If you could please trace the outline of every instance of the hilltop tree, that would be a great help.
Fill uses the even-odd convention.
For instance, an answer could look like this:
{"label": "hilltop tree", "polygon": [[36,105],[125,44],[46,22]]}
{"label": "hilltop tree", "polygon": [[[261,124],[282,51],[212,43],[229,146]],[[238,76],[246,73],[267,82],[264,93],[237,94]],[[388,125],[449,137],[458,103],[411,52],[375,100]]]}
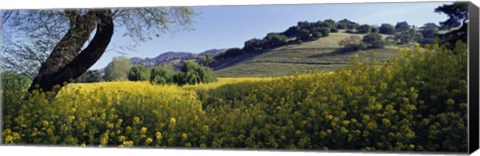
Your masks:
{"label": "hilltop tree", "polygon": [[114,57],[112,62],[108,64],[106,68],[105,69],[105,80],[110,81],[123,81],[128,79],[128,73],[130,70],[132,66],[130,59],[127,58],[123,56],[119,56],[121,57]]}
{"label": "hilltop tree", "polygon": [[[34,71],[38,70],[29,89],[30,92],[37,89],[45,91],[52,91],[55,85],[63,85],[77,78],[87,71],[103,54],[107,48],[113,35],[115,25],[125,27],[127,31],[124,35],[129,37],[138,42],[146,41],[158,36],[163,33],[172,32],[176,31],[176,27],[188,26],[191,22],[190,18],[193,14],[192,10],[187,8],[117,8],[113,9],[76,9],[54,10],[15,10],[2,12],[3,26],[8,27],[10,31],[5,32],[7,35],[15,33],[15,37],[8,37],[3,40],[2,52],[9,53],[4,57],[7,63],[11,64],[7,68],[20,71],[30,70]],[[37,62],[27,66],[22,64],[29,61],[19,62],[13,61],[20,56],[27,56],[32,55],[28,60]],[[13,47],[11,43],[16,43]],[[22,70],[21,67],[27,67]]]}
{"label": "hilltop tree", "polygon": [[358,33],[370,33],[371,31],[371,26],[370,26],[366,24],[362,24],[364,25],[360,25],[358,28]]}
{"label": "hilltop tree", "polygon": [[293,27],[289,27],[285,32],[282,33],[289,38],[296,37],[299,33],[300,29],[296,26],[291,26]]}
{"label": "hilltop tree", "polygon": [[393,25],[386,23],[383,24],[382,23],[379,29],[379,33],[386,34],[393,34],[395,29]]}
{"label": "hilltop tree", "polygon": [[263,40],[263,48],[269,48],[278,47],[286,44],[288,39],[285,35],[278,33],[268,33],[266,37]]}
{"label": "hilltop tree", "polygon": [[260,40],[255,38],[253,39],[247,40],[244,44],[243,50],[248,52],[260,50],[262,49],[262,40]]}
{"label": "hilltop tree", "polygon": [[343,19],[337,22],[337,28],[340,29],[347,29],[352,22],[353,21],[351,21],[347,19]]}
{"label": "hilltop tree", "polygon": [[328,24],[330,28],[335,28],[336,24],[336,22],[332,19],[328,19],[324,21],[323,22]]}
{"label": "hilltop tree", "polygon": [[409,30],[410,28],[411,30],[411,26],[405,21],[401,22],[397,22],[397,24],[395,26],[395,32],[404,32]]}

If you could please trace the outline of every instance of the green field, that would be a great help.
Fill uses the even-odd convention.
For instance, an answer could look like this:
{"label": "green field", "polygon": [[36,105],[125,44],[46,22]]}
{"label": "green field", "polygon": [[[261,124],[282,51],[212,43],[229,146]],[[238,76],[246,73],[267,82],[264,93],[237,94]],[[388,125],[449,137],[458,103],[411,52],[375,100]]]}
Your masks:
{"label": "green field", "polygon": [[[339,31],[338,33],[331,33],[329,36],[321,38],[317,40],[294,45],[289,45],[273,49],[254,56],[245,56],[229,60],[230,64],[215,71],[218,76],[223,77],[255,77],[276,76],[300,73],[312,71],[331,70],[335,70],[341,68],[353,58],[355,54],[359,54],[360,58],[367,57],[378,60],[385,61],[395,55],[399,47],[395,46],[387,46],[382,49],[371,49],[363,51],[344,52],[338,44],[338,42],[350,36],[364,36],[361,34],[357,34],[347,33],[343,31]],[[377,54],[372,55],[372,51]],[[382,35],[385,37],[388,35]]]}

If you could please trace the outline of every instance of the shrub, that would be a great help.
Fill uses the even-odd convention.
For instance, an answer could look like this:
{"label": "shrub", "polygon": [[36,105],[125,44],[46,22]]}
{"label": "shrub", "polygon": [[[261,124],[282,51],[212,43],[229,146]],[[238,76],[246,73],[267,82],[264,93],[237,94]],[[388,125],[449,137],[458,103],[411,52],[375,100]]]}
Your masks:
{"label": "shrub", "polygon": [[4,71],[1,73],[2,83],[2,89],[5,90],[14,91],[18,91],[22,92],[26,91],[31,83],[31,81],[29,77],[28,77],[24,74],[14,71]]}
{"label": "shrub", "polygon": [[174,82],[175,82],[180,85],[190,84],[192,85],[202,83],[207,83],[216,81],[216,77],[214,74],[212,69],[207,67],[202,66],[193,61],[186,61],[181,69],[174,77]]}
{"label": "shrub", "polygon": [[344,47],[345,50],[352,51],[360,50],[368,48],[367,47],[367,45],[363,42],[362,41],[360,37],[356,36],[351,36],[349,37],[344,39],[339,42],[339,45]]}
{"label": "shrub", "polygon": [[363,33],[364,34],[372,32],[371,31],[371,26],[366,24],[362,24],[364,25],[360,25],[358,28],[358,33]]}
{"label": "shrub", "polygon": [[385,43],[382,38],[382,36],[377,33],[372,33],[365,35],[362,40],[363,42],[367,44],[367,48],[383,48],[385,44]]}
{"label": "shrub", "polygon": [[133,81],[149,81],[151,78],[151,69],[141,66],[133,66],[130,70],[128,76],[128,80]]}
{"label": "shrub", "polygon": [[175,73],[174,69],[170,66],[158,66],[151,69],[150,82],[153,84],[164,84],[173,83]]}
{"label": "shrub", "polygon": [[128,80],[128,73],[130,70],[130,69],[132,66],[130,59],[124,56],[119,56],[121,57],[114,57],[111,63],[109,63],[105,69],[105,78],[103,78],[107,81],[121,81]]}

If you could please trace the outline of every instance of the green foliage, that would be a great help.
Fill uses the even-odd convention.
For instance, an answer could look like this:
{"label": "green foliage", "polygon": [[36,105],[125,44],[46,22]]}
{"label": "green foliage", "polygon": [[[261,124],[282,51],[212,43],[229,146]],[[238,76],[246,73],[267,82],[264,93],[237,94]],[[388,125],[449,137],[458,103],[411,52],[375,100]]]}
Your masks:
{"label": "green foliage", "polygon": [[29,78],[29,77],[24,74],[14,71],[4,71],[1,73],[2,85],[2,90],[6,90],[18,92],[22,92],[26,91],[31,83],[31,81]]}
{"label": "green foliage", "polygon": [[360,25],[358,28],[358,33],[363,33],[364,34],[372,32],[371,31],[371,26],[366,24],[362,24],[364,25]]}
{"label": "green foliage", "polygon": [[385,42],[383,40],[381,35],[377,33],[372,33],[365,35],[362,39],[363,42],[367,44],[367,48],[383,48],[385,44]]}
{"label": "green foliage", "polygon": [[353,29],[357,29],[355,28],[359,25],[358,24],[354,22],[347,19],[343,19],[337,22],[337,28],[340,29],[348,29],[349,31],[353,31]]}
{"label": "green foliage", "polygon": [[386,23],[383,24],[382,23],[379,29],[379,33],[386,34],[390,34],[390,35],[394,33],[395,29],[393,25]]}
{"label": "green foliage", "polygon": [[260,40],[255,38],[253,39],[247,40],[244,44],[243,50],[246,51],[250,52],[253,51],[257,51],[262,49],[262,40]]}
{"label": "green foliage", "polygon": [[224,53],[218,54],[220,55],[215,56],[215,60],[221,60],[225,58],[228,58],[242,55],[245,52],[241,49],[239,48],[231,48],[227,49]]}
{"label": "green foliage", "polygon": [[327,26],[331,28],[336,28],[336,24],[335,20],[331,19],[328,19],[323,21],[323,22],[329,25]]}
{"label": "green foliage", "polygon": [[401,22],[397,22],[397,24],[395,26],[395,32],[402,32],[407,31],[411,29],[411,26],[405,21]]}
{"label": "green foliage", "polygon": [[351,36],[349,37],[344,39],[339,42],[338,44],[344,48],[345,50],[350,51],[355,51],[365,49],[367,48],[367,44],[364,43],[360,37],[356,36]]}
{"label": "green foliage", "polygon": [[438,38],[437,34],[436,34],[438,30],[438,26],[434,23],[428,23],[424,24],[420,29],[420,33],[422,34],[422,38],[419,40],[417,41],[421,44],[435,44],[438,39]]}
{"label": "green foliage", "polygon": [[126,57],[122,56],[118,57],[114,57],[111,63],[107,65],[107,66],[105,69],[105,80],[108,81],[121,81],[128,80],[128,74],[132,65],[130,59]]}
{"label": "green foliage", "polygon": [[174,81],[175,72],[173,68],[170,66],[158,66],[153,68],[152,67],[150,77],[149,79],[152,84],[166,84],[173,83]]}
{"label": "green foliage", "polygon": [[191,85],[202,83],[207,83],[216,81],[216,77],[214,74],[212,69],[207,67],[202,66],[193,61],[186,61],[181,69],[178,73],[174,75],[174,82],[175,82],[180,85],[190,84]]}
{"label": "green foliage", "polygon": [[399,41],[399,44],[408,44],[412,42],[414,42],[422,38],[421,34],[416,32],[416,31],[412,29],[407,29],[409,30],[403,31],[395,32],[395,39]]}
{"label": "green foliage", "polygon": [[297,26],[292,26],[290,27],[285,31],[282,33],[289,38],[291,38],[295,37],[299,34],[300,30]]}
{"label": "green foliage", "polygon": [[141,66],[133,66],[130,70],[128,76],[128,80],[131,81],[149,81],[151,77],[151,69]]}
{"label": "green foliage", "polygon": [[280,33],[269,33],[263,40],[263,48],[265,49],[278,47],[287,44],[287,40],[288,38],[284,35]]}

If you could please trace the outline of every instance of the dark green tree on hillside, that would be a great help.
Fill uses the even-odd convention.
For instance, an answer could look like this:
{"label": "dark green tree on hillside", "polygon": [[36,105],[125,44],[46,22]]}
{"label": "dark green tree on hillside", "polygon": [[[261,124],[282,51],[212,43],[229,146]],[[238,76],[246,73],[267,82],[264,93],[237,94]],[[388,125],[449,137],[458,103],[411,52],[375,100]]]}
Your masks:
{"label": "dark green tree on hillside", "polygon": [[289,39],[284,35],[280,33],[268,33],[263,40],[262,48],[263,47],[265,49],[277,47],[285,45],[287,43],[287,39]]}
{"label": "dark green tree on hillside", "polygon": [[291,38],[296,37],[299,33],[300,30],[299,27],[295,26],[292,26],[290,27],[285,31],[282,33],[289,38]]}
{"label": "dark green tree on hillside", "polygon": [[395,32],[395,34],[394,36],[397,41],[399,41],[399,44],[406,44],[417,41],[421,36],[422,35],[418,33],[412,29],[408,29],[410,30],[404,31]]}
{"label": "dark green tree on hillside", "polygon": [[248,52],[257,51],[262,49],[262,40],[254,38],[254,39],[247,40],[244,44],[243,50]]}
{"label": "dark green tree on hillside", "polygon": [[397,24],[395,26],[395,32],[403,32],[407,31],[411,29],[411,26],[405,21],[401,22],[397,22]]}
{"label": "dark green tree on hillside", "polygon": [[339,42],[338,44],[343,47],[344,50],[349,51],[353,51],[362,50],[367,48],[367,44],[362,41],[362,38],[361,38],[357,36],[351,36],[349,37],[344,39]]}
{"label": "dark green tree on hillside", "polygon": [[367,44],[367,48],[383,48],[385,44],[384,40],[383,40],[381,35],[377,33],[372,33],[365,35],[362,39],[363,42]]}
{"label": "dark green tree on hillside", "polygon": [[371,26],[366,24],[362,24],[364,25],[360,25],[358,28],[358,33],[364,33],[364,34],[372,32],[371,31]]}
{"label": "dark green tree on hillside", "polygon": [[335,20],[331,19],[326,19],[328,20],[324,20],[323,22],[328,24],[330,28],[335,28],[336,27],[336,23]]}
{"label": "dark green tree on hillside", "polygon": [[383,24],[382,23],[379,29],[379,33],[386,34],[393,34],[395,29],[393,25],[386,23]]}
{"label": "dark green tree on hillside", "polygon": [[347,29],[352,22],[353,21],[351,21],[347,19],[343,19],[339,21],[338,21],[336,26],[337,26],[338,29]]}

